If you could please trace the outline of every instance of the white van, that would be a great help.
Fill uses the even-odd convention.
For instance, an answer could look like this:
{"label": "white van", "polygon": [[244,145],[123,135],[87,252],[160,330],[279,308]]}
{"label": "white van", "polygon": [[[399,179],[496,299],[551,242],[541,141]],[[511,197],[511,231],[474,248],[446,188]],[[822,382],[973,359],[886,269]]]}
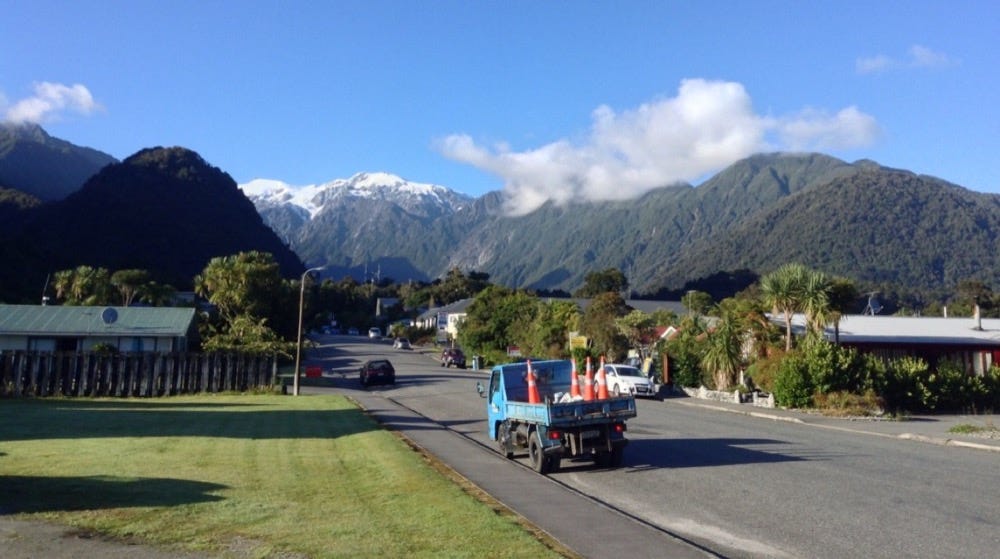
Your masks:
{"label": "white van", "polygon": [[381,331],[378,327],[373,327],[369,329],[368,334],[369,338],[374,339],[381,339],[382,336]]}

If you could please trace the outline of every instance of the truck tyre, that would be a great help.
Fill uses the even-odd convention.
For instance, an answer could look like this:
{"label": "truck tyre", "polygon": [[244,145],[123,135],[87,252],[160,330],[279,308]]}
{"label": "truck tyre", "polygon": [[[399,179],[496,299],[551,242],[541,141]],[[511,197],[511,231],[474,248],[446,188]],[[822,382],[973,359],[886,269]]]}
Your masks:
{"label": "truck tyre", "polygon": [[528,446],[528,452],[530,464],[535,471],[541,474],[547,474],[551,465],[550,460],[545,457],[539,437],[538,432],[534,431],[529,437]]}
{"label": "truck tyre", "polygon": [[610,451],[600,451],[596,453],[594,457],[596,465],[601,467],[614,468],[619,467],[623,464],[624,450],[624,446],[616,446]]}
{"label": "truck tyre", "polygon": [[513,459],[513,453],[510,449],[510,440],[511,436],[510,429],[510,425],[506,420],[498,425],[497,432],[497,440],[499,452],[508,459]]}
{"label": "truck tyre", "polygon": [[622,466],[623,462],[624,454],[624,446],[615,446],[611,452],[608,458],[608,466],[613,467],[618,467]]}

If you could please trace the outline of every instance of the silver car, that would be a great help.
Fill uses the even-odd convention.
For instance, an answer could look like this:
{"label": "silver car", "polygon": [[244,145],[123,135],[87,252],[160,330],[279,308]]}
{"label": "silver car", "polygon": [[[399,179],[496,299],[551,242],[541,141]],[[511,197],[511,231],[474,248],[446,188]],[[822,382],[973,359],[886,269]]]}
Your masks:
{"label": "silver car", "polygon": [[657,394],[656,386],[653,380],[636,367],[623,364],[605,364],[604,368],[607,386],[610,395],[615,396],[629,394],[636,396],[653,397]]}

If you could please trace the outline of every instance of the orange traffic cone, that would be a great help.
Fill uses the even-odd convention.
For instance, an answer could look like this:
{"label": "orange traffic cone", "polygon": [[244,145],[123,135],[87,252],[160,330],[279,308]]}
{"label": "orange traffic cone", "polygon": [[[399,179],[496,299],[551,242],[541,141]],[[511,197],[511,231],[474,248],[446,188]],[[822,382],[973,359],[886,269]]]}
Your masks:
{"label": "orange traffic cone", "polygon": [[541,403],[540,396],[530,361],[527,361],[527,373],[528,395],[528,403],[533,404]]}
{"label": "orange traffic cone", "polygon": [[590,401],[595,399],[594,388],[594,380],[592,370],[590,357],[586,357],[585,383],[583,390],[583,399],[586,401]]}
{"label": "orange traffic cone", "polygon": [[571,374],[571,379],[570,396],[573,398],[577,398],[581,397],[581,393],[577,373],[577,369],[575,359],[571,360],[572,369]]}
{"label": "orange traffic cone", "polygon": [[609,397],[603,358],[601,360],[601,365],[597,372],[597,399],[608,399]]}

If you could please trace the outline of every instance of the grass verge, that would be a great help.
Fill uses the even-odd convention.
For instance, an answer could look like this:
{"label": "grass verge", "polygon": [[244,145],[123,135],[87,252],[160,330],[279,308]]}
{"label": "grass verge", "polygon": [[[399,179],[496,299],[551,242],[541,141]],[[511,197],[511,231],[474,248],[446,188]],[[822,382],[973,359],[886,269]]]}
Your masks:
{"label": "grass verge", "polygon": [[560,557],[558,553],[523,528],[517,516],[476,496],[474,485],[460,486],[461,478],[449,470],[404,444],[341,396],[213,395],[150,400],[46,400],[2,401],[0,415],[0,513],[42,518],[117,538],[240,557],[353,557],[362,556],[471,557]]}
{"label": "grass verge", "polygon": [[996,433],[1000,431],[993,423],[988,421],[983,425],[976,425],[965,423],[957,424],[949,429],[949,433],[960,434],[970,434],[972,435],[988,433]]}

